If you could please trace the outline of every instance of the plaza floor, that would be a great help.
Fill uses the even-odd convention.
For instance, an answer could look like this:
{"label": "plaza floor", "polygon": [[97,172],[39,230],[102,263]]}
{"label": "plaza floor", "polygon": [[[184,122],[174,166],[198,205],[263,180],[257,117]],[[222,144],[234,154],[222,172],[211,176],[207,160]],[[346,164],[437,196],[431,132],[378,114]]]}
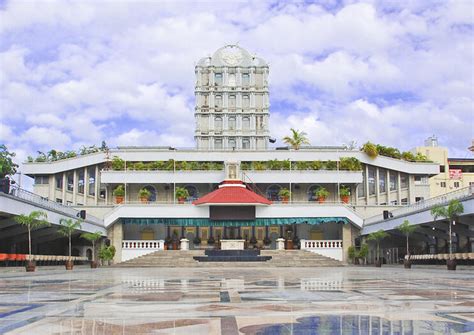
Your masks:
{"label": "plaza floor", "polygon": [[0,271],[0,333],[15,334],[211,334],[427,334],[474,334],[474,269],[465,269],[449,273],[444,267],[404,269],[400,267],[371,268],[367,267],[344,267],[340,268],[280,268],[276,269],[242,268],[237,269],[219,268],[200,269],[102,268],[95,270],[80,267],[73,271],[55,270],[40,270],[34,273]]}

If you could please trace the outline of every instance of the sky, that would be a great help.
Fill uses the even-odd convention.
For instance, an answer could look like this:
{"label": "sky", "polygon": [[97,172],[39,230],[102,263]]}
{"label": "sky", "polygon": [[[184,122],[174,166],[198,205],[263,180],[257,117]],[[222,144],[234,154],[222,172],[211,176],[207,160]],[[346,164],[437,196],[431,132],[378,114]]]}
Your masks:
{"label": "sky", "polygon": [[422,145],[427,136],[436,135],[441,145],[449,148],[451,157],[473,157],[467,149],[473,139],[474,81],[474,1],[331,1],[178,1],[123,1],[117,2],[81,1],[0,1],[0,142],[16,153],[19,163],[39,151],[72,150],[106,141],[111,148],[120,145],[170,145],[176,147],[194,147],[194,66],[200,58],[212,55],[219,48],[228,44],[237,44],[267,61],[270,67],[270,129],[278,147],[291,127],[307,132],[311,145],[340,145],[356,141],[358,145],[370,141],[406,150]]}

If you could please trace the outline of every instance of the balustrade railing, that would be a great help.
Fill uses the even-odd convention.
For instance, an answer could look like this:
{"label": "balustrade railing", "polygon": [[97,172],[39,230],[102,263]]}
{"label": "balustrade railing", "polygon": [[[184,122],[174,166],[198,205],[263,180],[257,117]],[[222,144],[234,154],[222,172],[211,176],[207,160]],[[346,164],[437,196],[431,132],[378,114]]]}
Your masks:
{"label": "balustrade railing", "polygon": [[164,240],[123,240],[122,243],[122,249],[133,250],[164,250]]}
{"label": "balustrade railing", "polygon": [[301,249],[305,250],[314,249],[325,249],[329,248],[334,249],[341,249],[342,247],[342,240],[305,240],[303,239],[299,242],[301,242]]}
{"label": "balustrade railing", "polygon": [[[459,200],[473,196],[474,196],[474,185],[460,189],[446,194],[423,200],[411,205],[395,209],[391,211],[392,217],[394,218],[421,211],[426,210],[438,205],[446,205],[452,200]],[[383,220],[382,215],[380,214],[366,219],[364,223],[365,226],[377,223]]]}
{"label": "balustrade railing", "polygon": [[[20,199],[33,203],[45,209],[49,209],[72,217],[79,217],[80,211],[68,206],[63,205],[59,203],[52,201],[46,198],[18,187],[12,185],[10,188],[10,192],[9,194]],[[103,226],[102,220],[96,217],[88,215],[85,221],[98,225]]]}

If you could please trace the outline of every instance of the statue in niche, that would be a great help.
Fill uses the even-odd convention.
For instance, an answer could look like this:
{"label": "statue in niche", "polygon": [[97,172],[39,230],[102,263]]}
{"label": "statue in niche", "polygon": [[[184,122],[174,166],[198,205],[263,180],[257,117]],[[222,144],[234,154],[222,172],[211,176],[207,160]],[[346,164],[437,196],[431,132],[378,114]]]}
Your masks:
{"label": "statue in niche", "polygon": [[236,165],[229,165],[228,175],[229,179],[237,179],[237,169]]}

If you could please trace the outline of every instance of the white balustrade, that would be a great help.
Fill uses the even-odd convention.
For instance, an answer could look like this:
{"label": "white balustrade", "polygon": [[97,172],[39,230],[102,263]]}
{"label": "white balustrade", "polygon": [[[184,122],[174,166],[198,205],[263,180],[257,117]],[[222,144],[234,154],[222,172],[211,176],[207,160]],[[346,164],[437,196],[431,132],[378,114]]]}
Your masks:
{"label": "white balustrade", "polygon": [[343,260],[343,248],[342,250],[343,245],[342,240],[307,240],[301,239],[301,249],[316,253],[321,255],[335,259],[341,261]]}
{"label": "white balustrade", "polygon": [[[470,186],[448,193],[438,196],[420,201],[415,203],[411,205],[405,206],[391,211],[392,217],[395,218],[421,211],[428,210],[435,206],[440,205],[444,206],[448,204],[452,200],[462,200],[466,198],[472,197],[474,194],[474,185],[470,185]],[[364,220],[364,226],[366,226],[384,221],[381,214],[375,215]]]}
{"label": "white balustrade", "polygon": [[156,251],[164,250],[164,240],[122,240],[122,261],[125,261],[152,253]]}

